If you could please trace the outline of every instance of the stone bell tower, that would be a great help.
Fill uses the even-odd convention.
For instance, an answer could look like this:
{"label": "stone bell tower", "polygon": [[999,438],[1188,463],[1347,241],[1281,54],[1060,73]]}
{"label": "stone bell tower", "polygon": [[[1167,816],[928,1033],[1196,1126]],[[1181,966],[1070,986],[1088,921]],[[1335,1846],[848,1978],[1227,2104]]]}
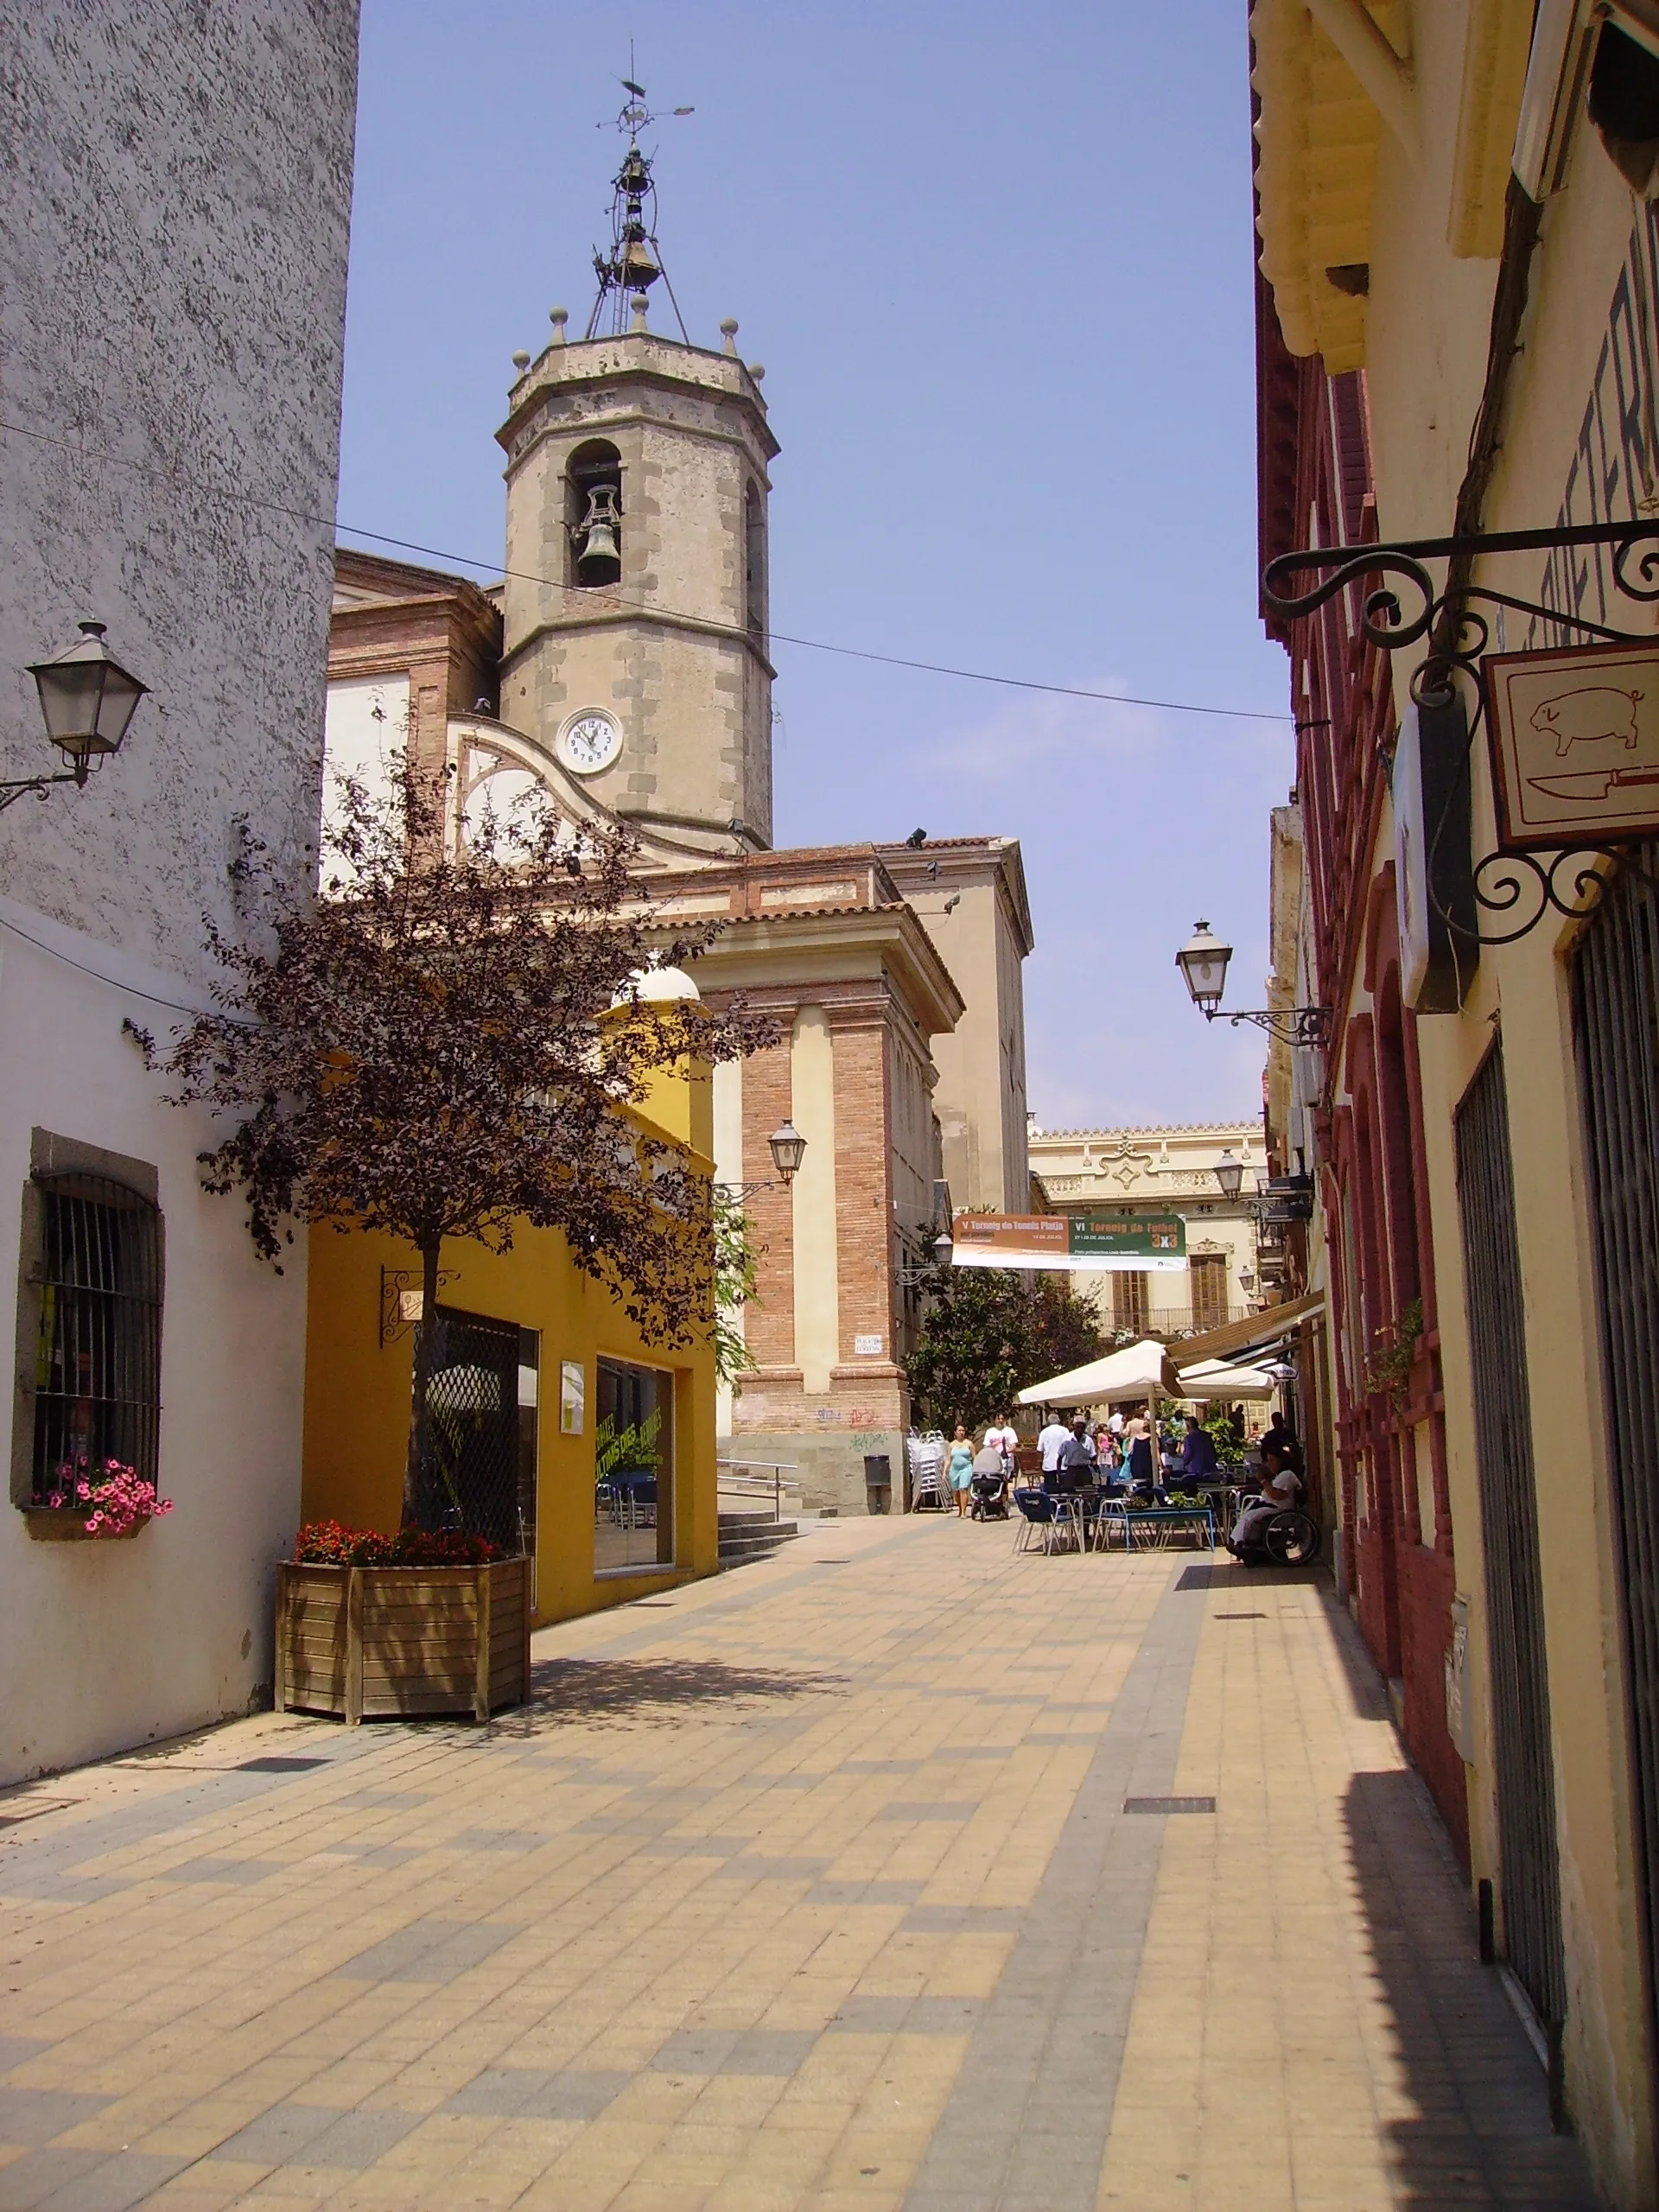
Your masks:
{"label": "stone bell tower", "polygon": [[758,378],[736,353],[734,321],[723,323],[724,351],[706,350],[648,328],[648,289],[662,274],[649,207],[651,168],[632,137],[643,108],[624,110],[629,150],[618,176],[612,254],[595,256],[601,290],[584,339],[567,343],[564,310],[552,310],[553,339],[533,364],[521,353],[499,441],[507,455],[507,533],[500,716],[584,779],[604,807],[665,841],[717,855],[766,848],[772,842],[771,697],[766,580],[768,465],[776,452]]}

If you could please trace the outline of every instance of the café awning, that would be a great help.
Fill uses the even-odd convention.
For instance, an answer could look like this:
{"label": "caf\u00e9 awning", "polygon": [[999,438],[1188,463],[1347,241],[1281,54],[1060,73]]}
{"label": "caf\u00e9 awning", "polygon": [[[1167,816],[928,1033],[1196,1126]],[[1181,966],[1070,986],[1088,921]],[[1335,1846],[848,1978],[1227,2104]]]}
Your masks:
{"label": "caf\u00e9 awning", "polygon": [[1165,1344],[1148,1338],[1082,1367],[1059,1374],[1019,1392],[1019,1403],[1023,1406],[1079,1406],[1145,1399],[1158,1395],[1173,1398],[1179,1396],[1179,1379]]}
{"label": "caf\u00e9 awning", "polygon": [[1263,1369],[1243,1363],[1236,1364],[1214,1360],[1179,1370],[1180,1395],[1198,1401],[1264,1400],[1272,1397],[1277,1387],[1277,1378]]}
{"label": "caf\u00e9 awning", "polygon": [[1243,1319],[1182,1340],[1179,1349],[1184,1364],[1195,1367],[1208,1359],[1238,1358],[1271,1346],[1299,1329],[1304,1322],[1324,1312],[1325,1293],[1318,1292],[1300,1299],[1262,1309]]}

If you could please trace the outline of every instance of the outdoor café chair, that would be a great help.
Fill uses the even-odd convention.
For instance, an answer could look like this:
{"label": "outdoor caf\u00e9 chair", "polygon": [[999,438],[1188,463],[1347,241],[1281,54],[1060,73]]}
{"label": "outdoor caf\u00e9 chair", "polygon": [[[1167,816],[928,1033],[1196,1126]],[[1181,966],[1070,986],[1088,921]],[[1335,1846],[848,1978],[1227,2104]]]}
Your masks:
{"label": "outdoor caf\u00e9 chair", "polygon": [[1014,1548],[1017,1552],[1031,1548],[1036,1531],[1041,1531],[1044,1553],[1054,1551],[1058,1533],[1056,1500],[1051,1493],[1040,1489],[1022,1489],[1014,1491],[1014,1502],[1020,1516]]}

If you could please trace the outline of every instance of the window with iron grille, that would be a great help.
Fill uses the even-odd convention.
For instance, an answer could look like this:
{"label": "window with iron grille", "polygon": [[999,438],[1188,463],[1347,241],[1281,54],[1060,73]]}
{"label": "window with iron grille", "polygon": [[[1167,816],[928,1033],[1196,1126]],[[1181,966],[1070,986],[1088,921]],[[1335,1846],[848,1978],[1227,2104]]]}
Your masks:
{"label": "window with iron grille", "polygon": [[14,1431],[12,1497],[19,1504],[41,1503],[58,1485],[57,1471],[64,1464],[117,1459],[154,1483],[158,1478],[162,1263],[162,1219],[152,1197],[113,1176],[70,1166],[37,1167],[24,1194],[19,1326],[20,1377],[32,1402]]}

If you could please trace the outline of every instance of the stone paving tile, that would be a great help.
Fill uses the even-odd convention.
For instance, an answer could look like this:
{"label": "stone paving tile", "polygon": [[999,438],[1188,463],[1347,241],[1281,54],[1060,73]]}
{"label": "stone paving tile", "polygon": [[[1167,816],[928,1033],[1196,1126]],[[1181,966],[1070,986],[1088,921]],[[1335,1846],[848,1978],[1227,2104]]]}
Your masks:
{"label": "stone paving tile", "polygon": [[[1345,1623],[1316,1585],[1165,1558],[1014,1556],[995,1534],[925,1520],[821,1525],[778,1561],[537,1636],[535,1702],[491,1724],[364,1727],[269,1715],[65,1778],[0,1843],[0,1918],[14,1952],[0,2101],[0,2206],[333,2212],[1272,2212],[1589,2205],[1576,2146],[1548,2135],[1541,2077],[1495,1980],[1470,1963],[1466,1902],[1379,1704],[1358,1713]],[[1214,1817],[1122,1816],[1127,1796],[1215,1796]],[[1266,1910],[1234,1910],[1236,1866],[1268,1865]]]}

